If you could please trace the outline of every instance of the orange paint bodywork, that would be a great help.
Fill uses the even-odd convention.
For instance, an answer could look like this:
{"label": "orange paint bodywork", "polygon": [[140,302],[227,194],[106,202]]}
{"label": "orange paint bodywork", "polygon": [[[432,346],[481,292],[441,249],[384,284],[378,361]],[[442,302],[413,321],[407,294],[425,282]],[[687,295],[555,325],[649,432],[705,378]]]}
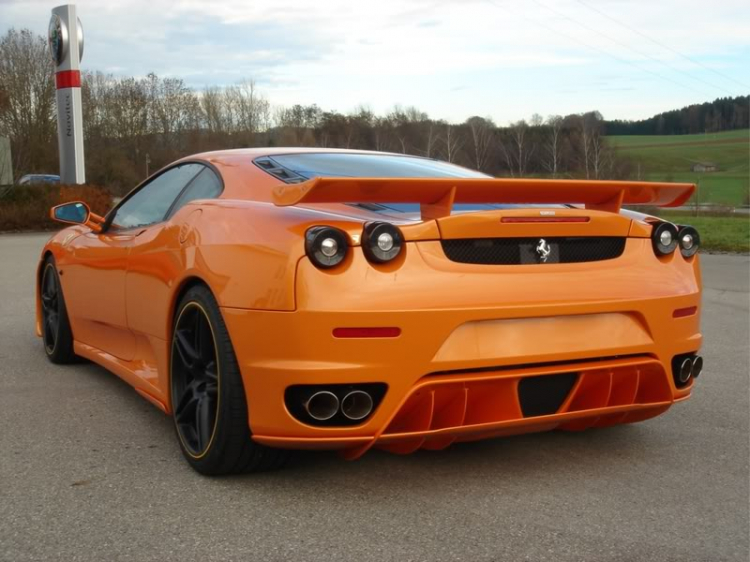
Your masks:
{"label": "orange paint bodywork", "polygon": [[[82,225],[60,230],[46,245],[42,256],[55,255],[78,354],[109,368],[165,412],[169,412],[169,351],[174,310],[184,288],[197,281],[209,286],[220,306],[242,372],[253,439],[266,445],[295,448],[341,449],[351,459],[375,445],[401,454],[421,448],[440,449],[454,442],[558,428],[575,430],[643,420],[666,411],[673,403],[689,397],[693,384],[677,389],[671,375],[671,360],[677,354],[697,352],[701,346],[699,257],[655,256],[650,240],[651,224],[640,215],[618,210],[624,196],[642,196],[644,189],[627,192],[608,186],[610,196],[598,199],[589,185],[581,203],[601,201],[586,208],[555,208],[556,217],[587,217],[585,222],[520,222],[501,219],[539,216],[539,209],[511,209],[445,215],[453,199],[489,189],[492,180],[478,180],[487,186],[422,197],[423,219],[404,216],[386,217],[341,203],[340,186],[319,190],[316,201],[308,185],[288,186],[254,165],[253,158],[273,153],[267,149],[207,153],[188,160],[210,162],[223,178],[225,188],[219,199],[189,203],[166,222],[131,230],[97,233]],[[476,265],[451,262],[442,250],[440,238],[556,237],[561,236],[627,236],[624,254],[616,259],[586,263],[530,265]],[[387,392],[375,411],[363,424],[344,427],[313,427],[295,419],[284,406],[284,392],[292,384],[387,383]],[[578,372],[575,384],[557,413],[533,417],[522,415],[517,388],[525,377]],[[316,268],[304,254],[305,230],[318,224],[338,227],[349,235],[351,247],[343,263],[329,271]],[[385,265],[370,264],[358,243],[365,221],[388,220],[401,227],[406,244],[399,258]],[[393,338],[333,338],[333,329],[343,327],[398,327],[401,335]],[[674,310],[696,306],[696,314],[674,318]],[[276,149],[287,154],[301,149]]]}

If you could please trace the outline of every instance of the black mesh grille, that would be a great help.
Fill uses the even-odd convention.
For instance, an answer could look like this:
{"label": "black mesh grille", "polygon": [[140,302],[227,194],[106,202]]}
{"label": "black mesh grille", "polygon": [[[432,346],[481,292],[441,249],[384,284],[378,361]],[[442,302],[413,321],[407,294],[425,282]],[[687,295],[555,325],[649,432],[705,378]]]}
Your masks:
{"label": "black mesh grille", "polygon": [[493,265],[538,264],[551,263],[574,263],[600,261],[617,258],[623,253],[626,241],[625,237],[552,237],[548,238],[495,238],[442,240],[443,251],[449,259],[458,263]]}

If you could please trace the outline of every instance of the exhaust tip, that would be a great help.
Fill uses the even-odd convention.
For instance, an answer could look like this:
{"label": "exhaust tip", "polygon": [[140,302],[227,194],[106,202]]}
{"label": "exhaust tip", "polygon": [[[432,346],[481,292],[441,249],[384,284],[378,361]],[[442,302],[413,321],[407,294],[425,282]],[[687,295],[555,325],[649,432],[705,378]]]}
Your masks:
{"label": "exhaust tip", "polygon": [[679,382],[684,385],[688,382],[692,374],[693,368],[693,363],[692,359],[688,357],[684,359],[680,364],[679,370],[678,374]]}
{"label": "exhaust tip", "polygon": [[354,421],[361,420],[369,416],[373,409],[374,404],[372,396],[367,392],[359,390],[354,390],[345,395],[341,403],[341,410],[343,415],[348,419]]}
{"label": "exhaust tip", "polygon": [[310,417],[317,421],[325,421],[329,420],[335,416],[339,409],[339,399],[333,392],[327,391],[319,391],[311,395],[304,405],[305,410]]}
{"label": "exhaust tip", "polygon": [[692,375],[695,379],[701,374],[703,367],[703,359],[701,356],[696,356],[693,360],[692,371]]}

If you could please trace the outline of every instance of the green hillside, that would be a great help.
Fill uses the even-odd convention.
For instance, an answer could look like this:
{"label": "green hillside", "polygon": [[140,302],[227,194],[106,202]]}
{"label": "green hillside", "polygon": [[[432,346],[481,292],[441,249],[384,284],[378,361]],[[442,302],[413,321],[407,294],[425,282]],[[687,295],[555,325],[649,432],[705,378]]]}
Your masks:
{"label": "green hillside", "polygon": [[[611,146],[617,147],[620,155],[630,158],[635,166],[640,165],[641,177],[646,180],[688,182],[699,185],[698,199],[701,203],[708,202],[737,206],[750,203],[749,197],[750,187],[750,129],[716,133],[685,135],[643,136],[612,136],[607,138]],[[719,167],[717,172],[691,172],[691,165],[697,162],[715,163]]]}

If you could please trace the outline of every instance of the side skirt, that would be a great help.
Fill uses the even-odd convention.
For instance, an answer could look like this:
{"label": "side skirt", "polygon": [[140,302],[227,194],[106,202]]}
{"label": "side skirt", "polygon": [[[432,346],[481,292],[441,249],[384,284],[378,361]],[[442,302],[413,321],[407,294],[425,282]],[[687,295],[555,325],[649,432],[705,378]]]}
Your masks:
{"label": "side skirt", "polygon": [[145,381],[143,377],[138,375],[138,371],[143,371],[145,366],[143,361],[127,361],[119,359],[108,353],[89,345],[74,341],[74,352],[78,355],[87,359],[103,367],[116,375],[133,387],[136,392],[165,413],[169,413],[165,398],[159,390]]}

